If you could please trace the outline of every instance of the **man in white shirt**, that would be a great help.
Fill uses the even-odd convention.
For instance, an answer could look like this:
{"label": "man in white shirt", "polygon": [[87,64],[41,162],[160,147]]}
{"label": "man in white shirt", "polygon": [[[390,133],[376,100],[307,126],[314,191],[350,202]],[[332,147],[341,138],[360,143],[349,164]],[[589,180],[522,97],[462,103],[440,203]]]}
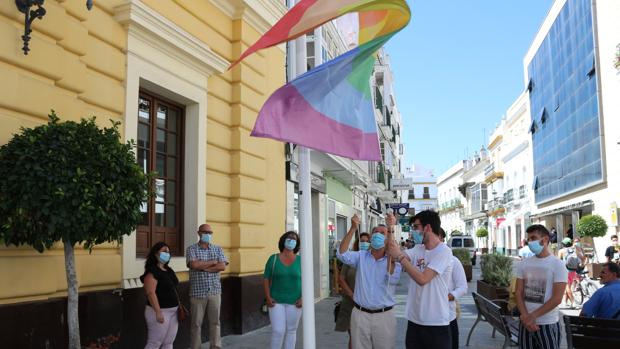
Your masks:
{"label": "man in white shirt", "polygon": [[521,261],[522,260],[526,258],[532,257],[535,255],[534,254],[530,249],[528,246],[528,244],[527,240],[523,240],[523,247],[518,251],[518,255]]}
{"label": "man in white shirt", "polygon": [[[450,308],[450,325],[452,341],[452,349],[459,349],[459,333],[457,319],[457,299],[466,294],[468,290],[468,286],[465,273],[464,268],[460,260],[456,257],[452,255],[452,275],[448,289],[449,291],[448,297]],[[445,244],[446,235],[445,231],[440,227],[440,232],[441,242]]]}
{"label": "man in white shirt", "polygon": [[389,245],[389,254],[401,263],[403,271],[408,273],[411,278],[407,299],[406,312],[408,323],[406,338],[406,349],[419,348],[450,349],[452,345],[450,323],[449,287],[452,276],[452,253],[449,247],[441,242],[439,232],[441,223],[438,213],[428,210],[419,213],[410,220],[413,230],[412,234],[416,247],[402,252],[395,242],[391,241]]}
{"label": "man in white shirt", "polygon": [[563,262],[552,254],[549,250],[550,232],[542,225],[532,225],[526,229],[528,236],[528,246],[535,256],[525,259],[518,264],[516,275],[516,302],[520,313],[519,348],[524,349],[559,349],[561,341],[561,336],[559,320],[559,308],[567,282],[567,270]]}

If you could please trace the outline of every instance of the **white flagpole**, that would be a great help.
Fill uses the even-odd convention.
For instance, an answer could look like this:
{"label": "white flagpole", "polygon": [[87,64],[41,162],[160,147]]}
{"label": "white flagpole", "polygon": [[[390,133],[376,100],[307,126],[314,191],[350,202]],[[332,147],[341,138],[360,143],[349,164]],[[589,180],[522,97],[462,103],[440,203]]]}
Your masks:
{"label": "white flagpole", "polygon": [[[314,292],[313,248],[312,211],[311,198],[310,157],[310,149],[299,145],[299,216],[300,222],[299,222],[301,246],[300,245],[302,270],[302,294],[303,344],[303,349],[316,349],[315,327]],[[294,73],[290,77],[291,80],[307,71],[306,36],[303,35],[295,40],[294,49],[289,51],[289,55],[294,52],[294,60],[289,60],[289,62],[295,65]],[[291,0],[290,7],[293,7],[297,1]]]}

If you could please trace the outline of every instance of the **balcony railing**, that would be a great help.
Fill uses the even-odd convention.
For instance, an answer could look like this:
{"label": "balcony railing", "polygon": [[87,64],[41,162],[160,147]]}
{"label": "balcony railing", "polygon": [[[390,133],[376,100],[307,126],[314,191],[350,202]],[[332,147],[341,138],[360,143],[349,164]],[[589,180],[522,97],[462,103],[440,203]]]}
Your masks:
{"label": "balcony railing", "polygon": [[513,201],[514,197],[514,193],[513,189],[508,189],[504,194],[504,201],[507,203],[509,203]]}

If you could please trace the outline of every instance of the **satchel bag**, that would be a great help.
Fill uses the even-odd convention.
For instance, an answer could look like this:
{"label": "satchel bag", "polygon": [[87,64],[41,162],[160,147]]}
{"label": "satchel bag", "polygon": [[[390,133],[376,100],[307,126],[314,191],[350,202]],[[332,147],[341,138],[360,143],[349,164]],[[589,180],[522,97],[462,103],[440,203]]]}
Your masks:
{"label": "satchel bag", "polygon": [[177,311],[178,319],[179,321],[183,321],[190,317],[190,313],[188,309],[183,305],[181,301],[177,291],[175,287],[175,293],[177,297],[178,303],[178,307]]}
{"label": "satchel bag", "polygon": [[341,302],[339,301],[334,304],[334,308],[333,312],[334,316],[334,321],[337,322],[337,321],[341,306]]}
{"label": "satchel bag", "polygon": [[[278,255],[279,254],[274,254],[273,256],[272,254],[273,260],[273,264],[272,262],[270,285],[271,286],[272,281],[274,277],[274,271],[276,259]],[[268,314],[268,308],[269,308],[267,303],[266,298],[265,298],[262,303],[260,309],[261,313],[266,314]]]}

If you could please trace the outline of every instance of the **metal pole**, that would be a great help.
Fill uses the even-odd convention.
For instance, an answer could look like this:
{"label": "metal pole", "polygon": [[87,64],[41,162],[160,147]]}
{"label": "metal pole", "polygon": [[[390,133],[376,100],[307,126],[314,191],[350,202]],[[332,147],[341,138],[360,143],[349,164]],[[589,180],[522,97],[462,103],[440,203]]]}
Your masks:
{"label": "metal pole", "polygon": [[[300,237],[301,243],[302,285],[302,297],[303,309],[302,313],[303,325],[303,349],[316,349],[315,326],[314,297],[313,245],[312,212],[311,196],[310,159],[310,149],[299,145],[299,205],[300,209],[299,216]],[[307,69],[306,40],[306,36],[304,35],[295,40],[294,51],[295,55],[294,59],[295,65],[294,74],[291,75],[291,79],[304,73]],[[291,0],[291,8],[296,1]],[[317,52],[316,45],[315,52]]]}

